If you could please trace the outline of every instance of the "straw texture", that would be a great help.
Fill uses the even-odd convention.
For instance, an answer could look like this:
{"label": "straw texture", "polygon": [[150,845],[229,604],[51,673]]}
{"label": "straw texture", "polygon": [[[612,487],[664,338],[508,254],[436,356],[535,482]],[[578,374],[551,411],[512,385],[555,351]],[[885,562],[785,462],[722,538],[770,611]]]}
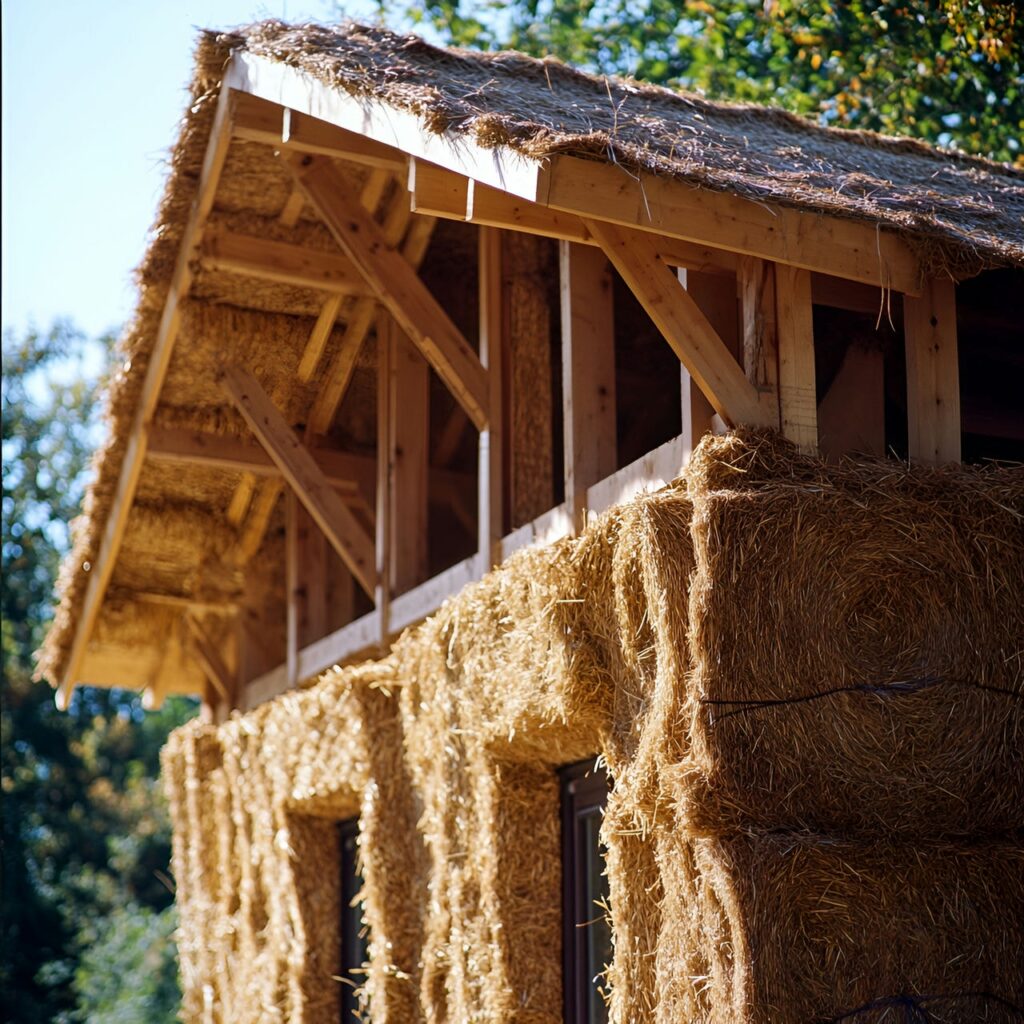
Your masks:
{"label": "straw texture", "polygon": [[[337,853],[332,821],[359,813],[370,953],[366,990],[372,1020],[556,1022],[562,1013],[558,765],[601,754],[614,782],[603,824],[615,952],[606,974],[612,1021],[757,1022],[922,1019],[957,1022],[1019,1020],[1024,1000],[1024,878],[1021,731],[1022,473],[1003,468],[932,470],[869,462],[827,464],[770,435],[747,432],[705,439],[680,482],[608,512],[578,538],[520,552],[401,638],[385,661],[330,673],[310,689],[285,695],[218,728],[190,725],[173,736],[165,754],[180,895],[182,965],[188,1019],[311,1021],[336,1015]],[[909,678],[960,679],[970,663],[974,684],[882,688]]]}

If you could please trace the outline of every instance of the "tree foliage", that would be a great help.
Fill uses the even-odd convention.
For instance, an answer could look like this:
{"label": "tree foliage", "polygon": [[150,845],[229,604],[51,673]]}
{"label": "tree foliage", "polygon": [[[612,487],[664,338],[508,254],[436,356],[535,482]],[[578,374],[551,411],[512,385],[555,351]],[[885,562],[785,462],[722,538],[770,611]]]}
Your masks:
{"label": "tree foliage", "polygon": [[[67,714],[56,712],[50,687],[32,681],[32,655],[42,639],[50,614],[55,573],[68,543],[67,525],[79,509],[88,460],[98,435],[95,380],[88,380],[77,358],[86,340],[65,323],[46,333],[30,331],[23,338],[5,337],[3,351],[2,646],[3,650],[2,759],[2,952],[0,978],[7,1018],[13,1021],[173,1020],[177,1005],[175,953],[167,935],[173,925],[172,884],[168,876],[169,825],[157,783],[159,751],[169,729],[194,713],[191,701],[169,701],[161,713],[145,715],[137,695],[92,689],[79,690]],[[116,1015],[109,1009],[122,997],[147,1007],[145,1013]]]}
{"label": "tree foliage", "polygon": [[698,90],[715,99],[776,103],[825,124],[915,137],[1001,160],[1024,162],[1019,142],[1024,133],[1024,94],[1021,34],[1024,17],[1014,0],[678,0],[378,0],[380,16],[390,24],[429,25],[444,41],[486,50],[509,47],[538,56],[551,55],[600,74],[629,74],[640,80]]}

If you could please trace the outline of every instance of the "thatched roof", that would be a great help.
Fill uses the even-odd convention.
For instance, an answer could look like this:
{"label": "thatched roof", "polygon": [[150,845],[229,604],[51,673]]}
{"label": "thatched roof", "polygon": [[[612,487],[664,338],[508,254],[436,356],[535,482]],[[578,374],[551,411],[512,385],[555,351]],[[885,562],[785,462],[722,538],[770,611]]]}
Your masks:
{"label": "thatched roof", "polygon": [[[418,116],[423,133],[510,150],[539,163],[555,154],[572,154],[771,203],[859,219],[899,232],[931,264],[973,273],[985,266],[1024,265],[1024,174],[1007,167],[934,149],[916,142],[820,128],[779,110],[721,104],[627,81],[595,78],[550,60],[538,61],[515,53],[483,54],[433,48],[418,38],[353,24],[332,28],[267,21],[231,32],[200,35],[191,92],[148,251],[138,272],[139,306],[121,341],[124,361],[108,396],[109,441],[96,457],[95,475],[59,585],[60,604],[39,658],[39,672],[57,684],[65,674],[90,578],[110,516],[146,374],[200,175],[220,88],[233,52],[291,67],[312,83]],[[139,686],[163,673],[172,689],[199,691],[203,677],[186,657],[179,608],[172,602],[141,604],[134,597],[143,587],[165,597],[215,605],[235,600],[254,585],[233,554],[244,526],[225,518],[241,475],[145,462],[135,494],[126,534],[90,645],[96,668],[90,682]],[[349,309],[344,308],[311,380],[298,381],[296,371],[322,296],[308,289],[264,282],[198,266],[182,311],[182,326],[152,420],[157,427],[194,428],[240,438],[250,435],[213,382],[227,350],[237,353],[295,427],[304,424],[341,341]],[[319,220],[303,214],[291,225],[277,219],[293,187],[269,147],[232,140],[212,211],[213,226],[321,250],[335,245]],[[373,452],[373,354],[371,337],[332,433],[347,450]],[[460,243],[442,224],[428,253],[427,270]],[[390,181],[380,206],[408,204],[404,180]],[[352,166],[346,171],[354,189],[363,188],[368,169]],[[134,667],[127,677],[103,667],[127,661]]]}
{"label": "thatched roof", "polygon": [[1007,166],[942,150],[917,141],[822,127],[776,108],[721,103],[636,82],[588,75],[552,59],[538,60],[512,51],[489,54],[433,47],[417,37],[354,24],[334,28],[267,21],[222,37],[220,42],[297,68],[332,87],[418,113],[429,131],[467,136],[484,146],[507,146],[538,160],[563,153],[603,160],[759,200],[865,219],[966,251],[960,255],[985,262],[1024,264],[1024,173]]}

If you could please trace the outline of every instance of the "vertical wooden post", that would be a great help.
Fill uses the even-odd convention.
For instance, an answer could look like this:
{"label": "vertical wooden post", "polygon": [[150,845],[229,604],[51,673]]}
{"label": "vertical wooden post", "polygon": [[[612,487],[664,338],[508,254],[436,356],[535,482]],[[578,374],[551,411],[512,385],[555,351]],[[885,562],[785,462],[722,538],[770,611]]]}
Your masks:
{"label": "vertical wooden post", "polygon": [[481,226],[478,237],[479,255],[478,267],[480,360],[488,375],[489,405],[489,421],[486,429],[480,432],[478,454],[478,547],[481,575],[490,570],[497,561],[506,525],[505,502],[505,450],[506,442],[504,397],[503,392],[507,355],[503,295],[502,240],[500,229]]}
{"label": "vertical wooden post", "polygon": [[[690,294],[712,326],[736,358],[740,353],[738,330],[736,283],[732,276],[680,269],[678,273],[679,280]],[[680,364],[682,434],[689,451],[693,450],[705,434],[725,430],[725,425],[686,368]]]}
{"label": "vertical wooden post", "polygon": [[575,531],[586,527],[586,501],[588,488],[615,471],[617,462],[614,327],[614,312],[610,265],[602,250],[564,241],[559,243],[562,347],[562,384],[565,500]]}
{"label": "vertical wooden post", "polygon": [[884,364],[883,352],[878,348],[870,348],[854,343],[847,350],[837,375],[818,406],[819,446],[823,455],[834,458],[853,452],[882,457],[885,453]]}
{"label": "vertical wooden post", "polygon": [[812,452],[817,449],[818,435],[813,325],[810,272],[790,265],[775,265],[776,311],[779,353],[778,371],[780,419],[783,434],[805,451]]}
{"label": "vertical wooden post", "polygon": [[287,488],[285,496],[285,568],[286,607],[286,664],[288,689],[294,688],[298,682],[298,652],[301,645],[300,634],[301,574],[298,513],[298,502],[293,489]]}
{"label": "vertical wooden post", "polygon": [[390,344],[389,363],[391,396],[389,402],[390,427],[389,431],[391,488],[390,543],[391,598],[397,596],[425,581],[427,576],[429,393],[429,365],[392,319],[388,317]]}
{"label": "vertical wooden post", "polygon": [[951,280],[930,279],[926,282],[920,297],[904,296],[904,322],[907,376],[908,420],[908,452],[911,460],[927,464],[939,464],[961,460],[961,431],[955,286]]}
{"label": "vertical wooden post", "polygon": [[769,407],[778,408],[778,340],[776,314],[775,265],[760,258],[745,256],[740,258],[737,273],[740,302],[742,363],[747,376]]}
{"label": "vertical wooden post", "polygon": [[375,529],[375,543],[377,582],[375,596],[375,605],[379,621],[379,640],[382,651],[387,649],[389,642],[389,616],[391,565],[390,543],[391,537],[391,514],[392,510],[390,461],[392,449],[391,437],[392,423],[390,378],[391,374],[391,319],[385,312],[380,311],[377,320],[377,471]]}

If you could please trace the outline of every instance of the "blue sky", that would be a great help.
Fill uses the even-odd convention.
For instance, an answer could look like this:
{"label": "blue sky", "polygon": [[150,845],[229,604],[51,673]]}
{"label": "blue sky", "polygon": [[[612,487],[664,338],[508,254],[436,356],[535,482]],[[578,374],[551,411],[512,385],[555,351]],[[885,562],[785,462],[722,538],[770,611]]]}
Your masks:
{"label": "blue sky", "polygon": [[[329,20],[335,8],[329,0],[46,0],[3,0],[3,112],[2,139],[3,235],[2,325],[20,334],[30,323],[44,329],[57,317],[69,317],[91,336],[123,324],[135,303],[131,271],[141,260],[162,188],[166,157],[184,107],[196,26],[224,28],[265,17]],[[355,15],[373,10],[368,2],[345,6]]]}

